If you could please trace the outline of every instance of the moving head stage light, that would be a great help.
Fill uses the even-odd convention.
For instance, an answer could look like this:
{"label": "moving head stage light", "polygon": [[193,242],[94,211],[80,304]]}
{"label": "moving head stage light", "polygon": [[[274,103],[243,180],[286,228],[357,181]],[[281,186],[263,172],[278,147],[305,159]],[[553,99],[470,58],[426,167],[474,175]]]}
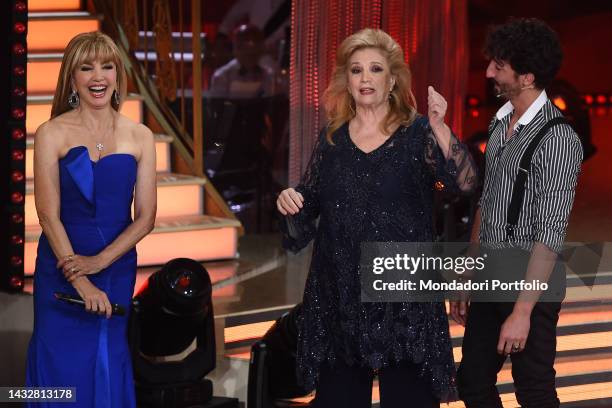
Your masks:
{"label": "moving head stage light", "polygon": [[[136,386],[136,393],[139,406],[162,407],[183,407],[211,403],[212,395],[212,381],[203,378],[215,368],[216,359],[212,289],[210,277],[202,265],[190,259],[180,258],[170,261],[158,271],[151,275],[135,296],[129,327],[129,341],[131,350]],[[214,404],[205,406],[235,406]],[[236,405],[237,400],[232,399]]]}
{"label": "moving head stage light", "polygon": [[301,407],[309,405],[291,401],[292,398],[304,397],[312,391],[304,389],[298,384],[296,374],[297,325],[297,321],[303,305],[297,304],[292,310],[280,317],[261,339],[252,346],[249,370],[247,408]]}

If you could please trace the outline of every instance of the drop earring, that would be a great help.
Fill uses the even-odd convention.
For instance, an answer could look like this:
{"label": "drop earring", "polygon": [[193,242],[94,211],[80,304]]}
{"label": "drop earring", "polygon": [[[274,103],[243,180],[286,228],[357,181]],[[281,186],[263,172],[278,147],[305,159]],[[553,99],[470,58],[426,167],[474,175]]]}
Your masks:
{"label": "drop earring", "polygon": [[119,106],[120,102],[120,97],[117,91],[113,91],[113,99],[116,105]]}
{"label": "drop earring", "polygon": [[74,90],[72,90],[68,98],[68,104],[74,109],[76,109],[79,105],[80,103],[80,99],[78,93]]}

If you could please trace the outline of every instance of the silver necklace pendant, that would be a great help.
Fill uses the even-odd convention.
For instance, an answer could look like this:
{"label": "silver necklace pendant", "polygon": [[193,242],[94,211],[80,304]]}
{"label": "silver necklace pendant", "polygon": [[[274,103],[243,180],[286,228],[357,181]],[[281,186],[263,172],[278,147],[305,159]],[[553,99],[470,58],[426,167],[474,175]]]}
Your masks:
{"label": "silver necklace pendant", "polygon": [[104,145],[102,143],[98,143],[97,145],[96,143],[96,147],[99,152],[100,152],[104,149]]}

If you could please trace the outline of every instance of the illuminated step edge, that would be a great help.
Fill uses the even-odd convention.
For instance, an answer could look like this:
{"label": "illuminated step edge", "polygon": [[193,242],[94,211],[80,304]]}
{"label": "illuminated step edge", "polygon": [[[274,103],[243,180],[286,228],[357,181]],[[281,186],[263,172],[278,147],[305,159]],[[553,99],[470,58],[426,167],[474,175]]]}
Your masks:
{"label": "illuminated step edge", "polygon": [[[26,120],[26,132],[29,134],[33,134],[39,126],[50,119],[53,96],[47,95],[31,95],[27,97]],[[121,113],[138,123],[142,123],[142,99],[139,95],[129,94],[121,107]]]}
{"label": "illuminated step edge", "polygon": [[[612,373],[608,364],[607,370],[587,371],[593,363],[597,364],[597,360],[568,362],[558,358],[555,367],[557,372],[556,387],[558,395],[563,407],[580,406],[570,404],[573,402],[606,400],[612,397]],[[514,388],[511,379],[511,367],[507,364],[498,375],[498,387],[501,399],[505,408],[519,407],[514,394]],[[226,354],[227,358],[245,361],[250,360],[250,352]],[[378,381],[375,379],[372,391],[372,400],[375,408],[380,400]],[[440,407],[466,408],[462,401],[454,401],[448,404],[442,403]],[[314,397],[311,395],[303,398],[290,399],[294,402],[308,402]],[[601,362],[602,366],[610,363],[606,360]],[[601,405],[602,408],[611,405]],[[506,378],[507,382],[501,379]]]}
{"label": "illuminated step edge", "polygon": [[[236,220],[203,215],[189,216],[157,218],[154,230],[137,245],[139,266],[156,265],[161,265],[174,258],[181,257],[191,258],[200,261],[207,261],[237,258],[237,246],[238,230],[240,223]],[[28,226],[26,230],[25,259],[24,272],[29,275],[34,272],[35,258],[41,229],[37,226]]]}
{"label": "illuminated step edge", "polygon": [[[168,173],[157,173],[157,217],[165,217],[195,215],[201,214],[203,209],[203,192],[201,187],[206,183],[206,179],[192,176]],[[29,180],[26,184],[25,213],[25,227],[38,225],[39,221],[35,205],[34,184],[33,180]]]}
{"label": "illuminated step edge", "polygon": [[28,14],[28,30],[27,39],[29,52],[34,51],[60,51],[64,50],[69,41],[79,33],[97,31],[100,27],[100,17],[91,15],[85,12],[33,12]]}
{"label": "illuminated step edge", "polygon": [[30,12],[37,11],[35,12],[43,11],[47,12],[70,11],[76,11],[80,10],[81,6],[81,0],[54,0],[51,2],[48,0],[28,0],[28,9]]}
{"label": "illuminated step edge", "polygon": [[86,19],[102,19],[102,15],[95,16],[90,13],[86,11],[78,10],[68,11],[70,10],[60,10],[58,11],[49,10],[45,11],[28,11],[28,18],[29,22],[41,20],[45,21],[49,20]]}
{"label": "illuminated step edge", "polygon": [[[580,349],[608,347],[612,345],[612,321],[606,321],[595,323],[589,323],[577,325],[569,325],[563,326],[564,322],[561,318],[558,330],[557,352]],[[252,342],[262,337],[269,328],[274,324],[274,320],[270,320],[239,325],[225,328],[225,339],[226,345],[233,343],[241,347],[246,342]],[[456,361],[460,361],[461,357],[461,350],[462,332],[460,336],[452,336],[453,346],[453,351]],[[594,333],[588,332],[589,328],[598,330]],[[574,333],[577,331],[582,331],[582,333]]]}
{"label": "illuminated step edge", "polygon": [[[172,137],[170,136],[159,134],[155,134],[156,160],[156,171],[164,173],[170,172],[171,162],[170,145],[172,141]],[[29,135],[26,143],[27,149],[25,160],[26,160],[26,178],[31,180],[34,176],[33,165],[34,137]]]}
{"label": "illuminated step edge", "polygon": [[[567,404],[561,406],[570,408],[572,402],[605,400],[612,397],[612,371],[606,370],[587,371],[578,369],[582,367],[587,367],[598,360],[590,361],[578,361],[574,364],[558,359],[555,365],[557,372],[556,385],[558,396],[561,402]],[[514,394],[514,388],[511,380],[511,366],[505,366],[498,376],[498,387],[501,399],[505,408],[519,407]],[[250,353],[247,351],[239,353],[226,354],[227,358],[246,361],[250,360]],[[378,382],[375,378],[372,393],[372,402],[376,404],[380,401]],[[462,401],[454,401],[449,404],[443,403],[440,407],[466,408]],[[302,398],[290,399],[294,402],[307,402],[312,399],[312,395]],[[611,406],[601,404],[601,408]],[[572,364],[571,369],[567,368],[568,364]],[[507,378],[508,382],[501,379]],[[602,365],[608,362],[604,361]]]}

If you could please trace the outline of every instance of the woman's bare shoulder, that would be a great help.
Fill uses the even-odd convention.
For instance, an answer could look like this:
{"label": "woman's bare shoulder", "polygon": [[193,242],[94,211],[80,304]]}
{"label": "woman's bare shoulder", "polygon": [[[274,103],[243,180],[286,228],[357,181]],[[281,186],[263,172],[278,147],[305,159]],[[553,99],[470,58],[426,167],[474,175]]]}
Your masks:
{"label": "woman's bare shoulder", "polygon": [[71,129],[74,125],[74,119],[71,112],[66,112],[66,113],[50,119],[40,125],[37,129],[35,135],[35,140],[38,145],[44,144],[47,145],[52,144],[59,147],[65,144],[66,139],[70,133]]}
{"label": "woman's bare shoulder", "polygon": [[139,143],[145,141],[149,138],[154,137],[151,131],[148,127],[141,123],[136,122],[126,116],[120,114],[118,120],[118,128],[122,130],[131,135],[135,142]]}

